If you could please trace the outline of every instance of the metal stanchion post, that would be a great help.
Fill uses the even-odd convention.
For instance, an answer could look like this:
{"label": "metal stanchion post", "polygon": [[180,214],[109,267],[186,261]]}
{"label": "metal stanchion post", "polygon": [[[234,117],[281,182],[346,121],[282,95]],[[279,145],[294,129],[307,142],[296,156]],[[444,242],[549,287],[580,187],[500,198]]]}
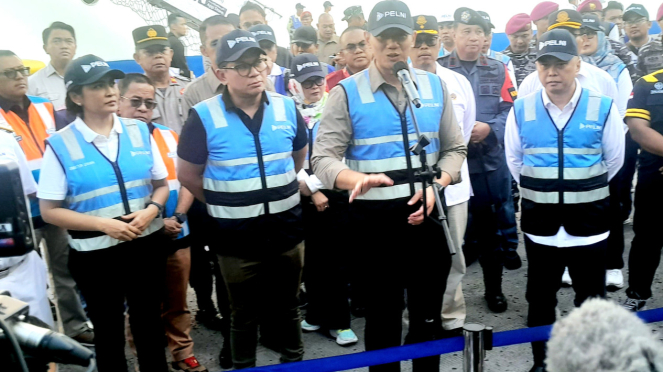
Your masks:
{"label": "metal stanchion post", "polygon": [[483,372],[484,370],[485,350],[492,350],[492,327],[487,327],[482,324],[474,323],[468,323],[463,327],[464,341],[464,349],[463,356],[464,372]]}

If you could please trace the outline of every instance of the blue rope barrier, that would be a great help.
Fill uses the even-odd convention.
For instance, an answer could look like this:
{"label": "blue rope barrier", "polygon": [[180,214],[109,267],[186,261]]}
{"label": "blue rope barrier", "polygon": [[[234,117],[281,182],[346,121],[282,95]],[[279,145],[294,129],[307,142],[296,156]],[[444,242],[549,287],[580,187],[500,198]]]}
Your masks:
{"label": "blue rope barrier", "polygon": [[[334,372],[413,359],[462,351],[464,347],[464,337],[456,337],[447,339],[395,347],[346,355],[301,361],[294,363],[273,365],[246,369],[247,372]],[[538,341],[545,341],[549,339],[552,326],[544,326],[499,332],[493,335],[493,347],[501,347],[522,344]],[[650,323],[663,321],[663,308],[659,308],[636,313],[646,323]]]}

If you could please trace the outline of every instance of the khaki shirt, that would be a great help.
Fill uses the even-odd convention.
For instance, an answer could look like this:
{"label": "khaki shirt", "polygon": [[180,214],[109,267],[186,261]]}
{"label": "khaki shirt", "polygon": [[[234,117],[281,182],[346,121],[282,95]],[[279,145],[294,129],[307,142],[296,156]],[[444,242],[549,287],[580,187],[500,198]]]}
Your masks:
{"label": "khaki shirt", "polygon": [[65,108],[66,91],[64,77],[59,75],[53,66],[49,63],[48,65],[28,78],[28,95],[42,97],[48,99],[53,105],[55,111]]}
{"label": "khaki shirt", "polygon": [[340,48],[339,42],[340,40],[338,36],[334,35],[331,40],[325,42],[319,39],[318,42],[318,52],[317,54],[319,61],[329,64],[332,64],[333,58],[328,57],[338,52]]}
{"label": "khaki shirt", "polygon": [[[311,162],[315,174],[327,188],[333,189],[338,175],[341,171],[349,168],[342,160],[353,138],[352,125],[349,114],[347,96],[343,87],[337,86],[331,90],[321,118],[320,126],[313,149]],[[460,169],[467,155],[467,149],[460,129],[457,123],[452,102],[446,84],[441,80],[444,93],[444,107],[440,122],[439,136],[440,140],[439,160],[437,164],[442,171],[450,175],[452,180],[451,185],[460,182]],[[382,89],[390,100],[395,103],[401,113],[408,108],[404,92],[387,83],[373,63],[369,66],[369,76],[372,93]],[[385,125],[382,123],[375,123],[375,125]],[[385,109],[392,110],[391,106]]]}
{"label": "khaki shirt", "polygon": [[179,135],[185,120],[183,104],[183,97],[186,86],[190,83],[190,79],[180,76],[175,76],[170,78],[170,84],[163,93],[162,88],[156,88],[156,95],[157,107],[153,110],[152,122],[161,124],[173,130]]}
{"label": "khaki shirt", "polygon": [[210,67],[205,73],[196,79],[187,86],[184,93],[182,107],[185,121],[188,117],[189,112],[192,107],[201,102],[222,93],[224,86],[217,78]]}

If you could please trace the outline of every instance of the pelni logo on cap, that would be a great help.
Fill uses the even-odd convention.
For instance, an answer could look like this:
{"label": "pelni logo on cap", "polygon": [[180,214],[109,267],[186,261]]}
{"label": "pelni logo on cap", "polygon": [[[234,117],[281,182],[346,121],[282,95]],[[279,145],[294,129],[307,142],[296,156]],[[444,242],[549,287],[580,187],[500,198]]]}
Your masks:
{"label": "pelni logo on cap", "polygon": [[396,11],[390,11],[382,13],[377,11],[377,15],[376,20],[379,21],[384,18],[389,17],[394,17],[407,18],[406,14],[404,12]]}
{"label": "pelni logo on cap", "polygon": [[268,31],[261,30],[257,31],[253,31],[252,33],[254,36],[261,35],[267,35],[271,36],[273,35],[272,32]]}
{"label": "pelni logo on cap", "polygon": [[95,61],[97,62],[92,62],[88,65],[81,65],[81,68],[85,71],[83,72],[88,73],[92,68],[97,67],[109,67],[109,66],[106,62],[100,61]]}
{"label": "pelni logo on cap", "polygon": [[238,37],[233,40],[229,40],[227,41],[230,48],[234,48],[235,45],[239,43],[246,42],[256,42],[255,38],[251,37]]}
{"label": "pelni logo on cap", "polygon": [[564,40],[547,40],[549,41],[541,42],[539,44],[539,49],[542,49],[547,46],[566,46],[567,44],[568,43]]}
{"label": "pelni logo on cap", "polygon": [[318,62],[308,62],[301,65],[297,65],[297,70],[300,71],[305,68],[312,67],[318,67],[320,66]]}

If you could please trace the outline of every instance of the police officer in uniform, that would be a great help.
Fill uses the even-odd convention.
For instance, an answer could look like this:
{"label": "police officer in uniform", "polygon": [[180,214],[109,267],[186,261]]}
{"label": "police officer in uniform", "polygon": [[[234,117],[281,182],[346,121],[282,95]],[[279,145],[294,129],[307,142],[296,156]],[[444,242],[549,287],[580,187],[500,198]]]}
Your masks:
{"label": "police officer in uniform", "polygon": [[136,48],[134,59],[141,67],[145,73],[155,84],[157,105],[153,113],[152,121],[165,126],[173,130],[179,135],[183,126],[186,115],[183,111],[183,95],[186,87],[191,80],[187,77],[171,74],[170,70],[173,53],[168,40],[168,35],[163,26],[157,25],[138,27],[132,32]]}
{"label": "police officer in uniform", "polygon": [[456,49],[450,54],[437,60],[439,64],[466,77],[471,83],[475,97],[477,109],[476,122],[470,141],[468,159],[470,174],[474,195],[470,201],[470,213],[468,230],[466,236],[466,255],[475,256],[479,253],[484,274],[485,298],[492,312],[504,312],[507,308],[507,302],[501,287],[503,266],[507,265],[511,269],[518,269],[522,264],[516,251],[518,244],[517,230],[511,185],[511,177],[507,168],[503,145],[505,120],[517,94],[503,63],[480,53],[488,27],[480,14],[468,8],[460,8],[454,13]]}
{"label": "police officer in uniform", "polygon": [[296,175],[303,166],[307,150],[307,131],[305,121],[298,112],[292,99],[265,90],[267,58],[251,32],[236,29],[223,37],[218,45],[216,76],[226,87],[224,93],[195,105],[191,111],[179,143],[179,178],[183,186],[192,192],[196,198],[206,203],[208,212],[216,221],[217,232],[222,238],[212,243],[211,249],[217,253],[231,302],[231,345],[234,368],[255,367],[258,336],[258,319],[268,319],[270,327],[261,329],[261,334],[274,342],[272,346],[281,352],[281,362],[299,361],[303,358],[298,297],[304,252],[298,244],[303,240],[299,186]]}
{"label": "police officer in uniform", "polygon": [[[400,345],[404,294],[407,289],[410,328],[405,343],[434,340],[441,325],[440,312],[451,260],[441,228],[431,220],[424,219],[421,184],[414,177],[414,171],[421,167],[419,158],[408,150],[416,141],[416,134],[404,92],[392,69],[398,61],[406,63],[412,44],[413,23],[408,6],[401,1],[380,1],[369,14],[367,40],[374,52],[374,59],[370,67],[344,80],[331,90],[322,117],[312,156],[313,171],[327,188],[350,190],[350,210],[352,227],[358,229],[353,235],[358,257],[358,269],[364,276],[366,295],[366,320],[365,343],[367,351]],[[426,148],[429,165],[438,164],[442,171],[441,178],[434,181],[444,187],[458,181],[466,150],[446,85],[437,75],[413,68],[410,73],[417,85],[422,104],[415,112],[420,128],[432,141]],[[413,371],[431,371],[439,369],[439,356],[413,360]],[[370,367],[370,371],[400,371],[398,362]],[[431,186],[426,190],[428,211],[433,212],[435,189]]]}
{"label": "police officer in uniform", "polygon": [[638,169],[638,181],[635,194],[635,212],[633,226],[635,235],[632,242],[629,260],[629,287],[626,292],[628,296],[624,305],[628,309],[634,311],[640,310],[652,295],[651,288],[654,276],[660,260],[663,243],[660,232],[660,213],[663,203],[661,192],[663,185],[663,177],[662,173],[663,165],[663,70],[653,74],[646,75],[636,83],[632,98],[629,103],[625,119],[631,133],[633,140],[641,146]]}
{"label": "police officer in uniform", "polygon": [[[517,100],[507,120],[505,143],[509,169],[521,186],[522,196],[522,212],[521,227],[524,233],[528,262],[527,300],[529,304],[527,325],[531,327],[553,324],[556,318],[556,295],[561,286],[564,267],[568,266],[576,294],[574,304],[578,306],[589,297],[605,297],[606,255],[610,227],[609,202],[609,180],[616,175],[624,161],[624,138],[621,117],[611,98],[581,87],[576,77],[580,64],[575,38],[568,30],[551,30],[540,38],[543,48],[539,51],[537,62],[538,75],[544,88]],[[534,357],[532,372],[545,372],[545,342],[533,342],[532,346]]]}

